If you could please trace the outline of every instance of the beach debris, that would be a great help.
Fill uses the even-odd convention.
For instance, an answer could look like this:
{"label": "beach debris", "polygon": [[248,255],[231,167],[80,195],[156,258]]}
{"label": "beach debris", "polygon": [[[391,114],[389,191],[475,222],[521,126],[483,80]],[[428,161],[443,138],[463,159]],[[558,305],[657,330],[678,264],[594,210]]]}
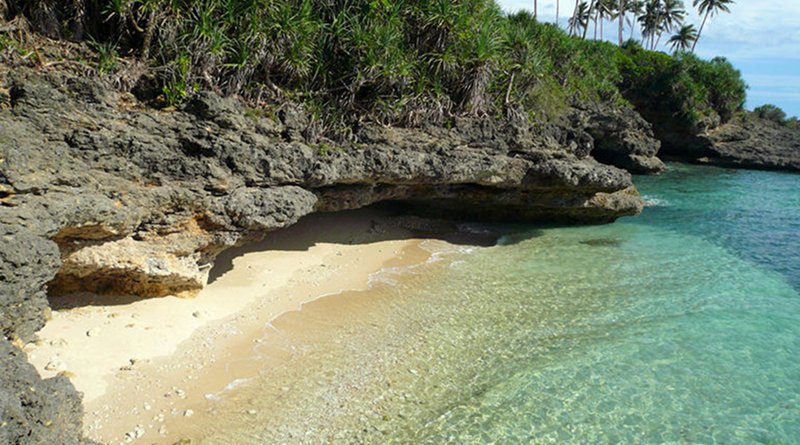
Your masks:
{"label": "beach debris", "polygon": [[203,311],[196,311],[192,313],[192,315],[194,318],[201,319],[206,318],[206,313]]}
{"label": "beach debris", "polygon": [[164,436],[167,434],[167,430],[166,425],[161,425],[159,429],[158,430],[158,434]]}
{"label": "beach debris", "polygon": [[64,371],[67,367],[65,363],[62,361],[58,359],[53,359],[46,364],[45,369],[45,370],[50,371]]}
{"label": "beach debris", "polygon": [[181,398],[185,398],[186,394],[184,390],[177,388],[173,388],[175,395]]}
{"label": "beach debris", "polygon": [[49,344],[54,347],[66,347],[68,343],[67,340],[66,340],[62,338],[58,338],[50,341]]}
{"label": "beach debris", "polygon": [[98,327],[94,327],[86,332],[86,335],[89,337],[97,337],[100,333],[100,328]]}
{"label": "beach debris", "polygon": [[127,442],[131,442],[140,438],[145,434],[145,429],[140,425],[136,425],[136,427],[131,431],[125,434],[125,441]]}
{"label": "beach debris", "polygon": [[152,406],[148,403],[145,402],[143,405],[143,409],[146,411],[148,411],[152,409]]}
{"label": "beach debris", "polygon": [[184,411],[183,415],[186,417],[191,417],[194,413],[194,411],[190,409],[188,409]]}
{"label": "beach debris", "polygon": [[246,414],[253,415],[257,414],[257,410],[253,409],[248,409]]}

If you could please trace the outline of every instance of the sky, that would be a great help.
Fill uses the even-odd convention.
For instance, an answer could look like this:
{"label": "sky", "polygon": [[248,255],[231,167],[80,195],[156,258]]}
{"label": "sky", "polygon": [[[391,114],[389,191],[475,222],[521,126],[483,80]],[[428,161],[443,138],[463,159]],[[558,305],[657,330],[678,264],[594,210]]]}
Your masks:
{"label": "sky", "polygon": [[[800,0],[737,0],[731,7],[731,14],[723,13],[709,18],[697,47],[698,55],[705,58],[723,56],[730,60],[741,72],[749,87],[746,107],[750,109],[766,103],[777,105],[789,115],[800,116]],[[555,0],[538,0],[538,14],[541,21],[555,22]],[[522,9],[532,10],[533,0],[496,0],[505,11],[516,11]],[[560,0],[560,25],[565,26],[575,4],[573,0]],[[693,9],[691,0],[684,0],[689,15],[686,22],[695,24],[698,29],[703,18]],[[616,27],[606,24],[604,38],[617,42]],[[659,49],[665,51],[670,50],[662,44]],[[594,31],[590,27],[589,36]]]}

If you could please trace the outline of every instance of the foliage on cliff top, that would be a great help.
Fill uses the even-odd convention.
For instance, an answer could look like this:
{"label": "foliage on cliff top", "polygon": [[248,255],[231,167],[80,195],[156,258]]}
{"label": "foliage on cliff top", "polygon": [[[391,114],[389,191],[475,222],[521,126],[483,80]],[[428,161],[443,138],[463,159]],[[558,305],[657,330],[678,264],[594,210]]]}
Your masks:
{"label": "foliage on cliff top", "polygon": [[757,117],[771,121],[777,124],[791,128],[798,128],[798,117],[795,116],[791,117],[787,117],[786,113],[778,106],[771,104],[764,104],[754,109],[753,112]]}
{"label": "foliage on cliff top", "polygon": [[622,54],[619,60],[623,78],[620,85],[624,95],[641,108],[648,108],[655,112],[668,113],[688,126],[694,126],[705,119],[715,115],[726,121],[742,108],[746,98],[746,86],[739,71],[721,56],[705,62],[689,52],[679,52],[672,56],[662,53],[645,50],[635,42],[629,41],[622,48]]}
{"label": "foliage on cliff top", "polygon": [[306,103],[328,130],[344,134],[364,118],[394,125],[444,124],[455,114],[491,115],[526,114],[540,120],[553,117],[575,100],[612,101],[625,104],[625,96],[645,100],[665,98],[670,112],[692,122],[715,112],[726,119],[743,103],[744,86],[737,72],[722,59],[705,62],[687,54],[673,57],[631,45],[623,47],[571,37],[554,25],[541,24],[525,11],[507,16],[490,0],[75,0],[71,2],[10,0],[11,14],[24,14],[39,31],[56,38],[91,41],[101,52],[99,71],[111,76],[132,77],[112,61],[117,55],[143,60],[150,69],[156,94],[164,104],[175,104],[199,88],[243,97],[257,105],[288,100]]}

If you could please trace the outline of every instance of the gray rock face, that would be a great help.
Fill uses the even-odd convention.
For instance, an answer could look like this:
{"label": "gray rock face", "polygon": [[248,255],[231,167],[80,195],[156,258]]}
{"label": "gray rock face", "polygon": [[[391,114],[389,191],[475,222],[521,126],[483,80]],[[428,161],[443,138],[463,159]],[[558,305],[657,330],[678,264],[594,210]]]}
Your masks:
{"label": "gray rock face", "polygon": [[638,155],[653,156],[657,148],[631,142],[639,127],[629,130],[621,117],[607,121],[584,112],[577,129],[550,128],[538,134],[520,125],[465,118],[457,120],[455,128],[400,129],[366,125],[357,136],[363,142],[351,147],[313,146],[298,140],[305,119],[299,107],[284,106],[281,122],[246,117],[237,102],[208,93],[197,94],[181,111],[168,113],[125,108],[128,100],[80,79],[18,71],[7,80],[11,107],[0,112],[0,221],[9,246],[3,250],[7,293],[3,296],[4,332],[26,339],[41,325],[39,314],[45,306],[43,285],[51,280],[51,294],[76,290],[128,292],[151,296],[197,290],[205,284],[203,271],[220,251],[288,225],[310,212],[350,209],[385,200],[399,200],[473,216],[535,221],[605,222],[640,211],[641,205],[627,172],[599,163],[588,156],[593,141],[582,128],[623,143]]}
{"label": "gray rock face", "polygon": [[759,118],[752,114],[738,117],[728,123],[708,132],[705,136],[709,142],[708,155],[696,160],[700,162],[733,167],[778,170],[800,171],[800,129],[787,128],[771,121]]}
{"label": "gray rock face", "polygon": [[582,107],[570,115],[571,122],[582,127],[592,136],[594,143],[594,148],[591,153],[594,158],[601,162],[625,169],[632,173],[644,174],[649,173],[658,173],[667,168],[657,156],[662,142],[655,139],[651,125],[632,109],[619,107],[615,108],[607,106]]}
{"label": "gray rock face", "polygon": [[43,444],[53,444],[74,445],[83,444],[80,398],[67,377],[61,376],[42,380],[33,366],[28,363],[23,352],[13,346],[0,335],[0,418],[2,422],[0,429],[0,443],[12,445]]}
{"label": "gray rock face", "polygon": [[736,116],[730,122],[722,123],[718,116],[707,117],[693,127],[689,127],[682,120],[675,117],[646,110],[640,110],[652,124],[657,138],[662,141],[660,156],[665,159],[740,168],[800,171],[800,129],[793,129],[759,118],[752,113],[746,112]]}
{"label": "gray rock face", "polygon": [[[285,106],[278,115],[280,121],[246,115],[235,101],[207,93],[198,94],[180,111],[162,112],[131,107],[131,98],[111,93],[88,80],[18,71],[6,78],[6,102],[0,105],[0,328],[3,332],[0,403],[3,419],[12,419],[13,428],[0,429],[0,443],[80,443],[80,400],[65,377],[43,382],[7,339],[32,340],[48,309],[46,296],[75,291],[124,292],[145,296],[195,292],[204,286],[209,266],[220,252],[292,224],[308,213],[352,209],[387,200],[403,201],[433,213],[508,220],[600,223],[640,212],[643,206],[627,171],[600,163],[588,155],[596,148],[650,158],[656,154],[641,128],[627,128],[623,118],[609,121],[587,114],[578,127],[553,125],[538,130],[526,125],[465,118],[457,119],[453,128],[400,129],[366,125],[357,135],[360,142],[351,146],[304,143],[305,126],[310,122],[301,107]],[[31,423],[51,419],[49,425]],[[36,396],[24,392],[36,387]]]}

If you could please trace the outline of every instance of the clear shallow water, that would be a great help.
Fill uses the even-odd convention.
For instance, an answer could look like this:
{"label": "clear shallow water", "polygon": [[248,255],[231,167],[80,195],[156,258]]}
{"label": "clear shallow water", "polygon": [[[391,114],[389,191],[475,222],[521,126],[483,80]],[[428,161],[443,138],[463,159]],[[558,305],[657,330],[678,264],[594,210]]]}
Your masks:
{"label": "clear shallow water", "polygon": [[797,444],[800,437],[800,176],[673,165],[667,175],[637,179],[640,190],[654,204],[641,216],[606,226],[532,229],[504,239],[501,245],[417,268],[404,278],[377,285],[372,292],[334,297],[277,321],[262,354],[274,359],[255,384],[237,389],[217,405],[218,420],[199,429],[205,443],[510,443],[562,444],[642,443]]}

